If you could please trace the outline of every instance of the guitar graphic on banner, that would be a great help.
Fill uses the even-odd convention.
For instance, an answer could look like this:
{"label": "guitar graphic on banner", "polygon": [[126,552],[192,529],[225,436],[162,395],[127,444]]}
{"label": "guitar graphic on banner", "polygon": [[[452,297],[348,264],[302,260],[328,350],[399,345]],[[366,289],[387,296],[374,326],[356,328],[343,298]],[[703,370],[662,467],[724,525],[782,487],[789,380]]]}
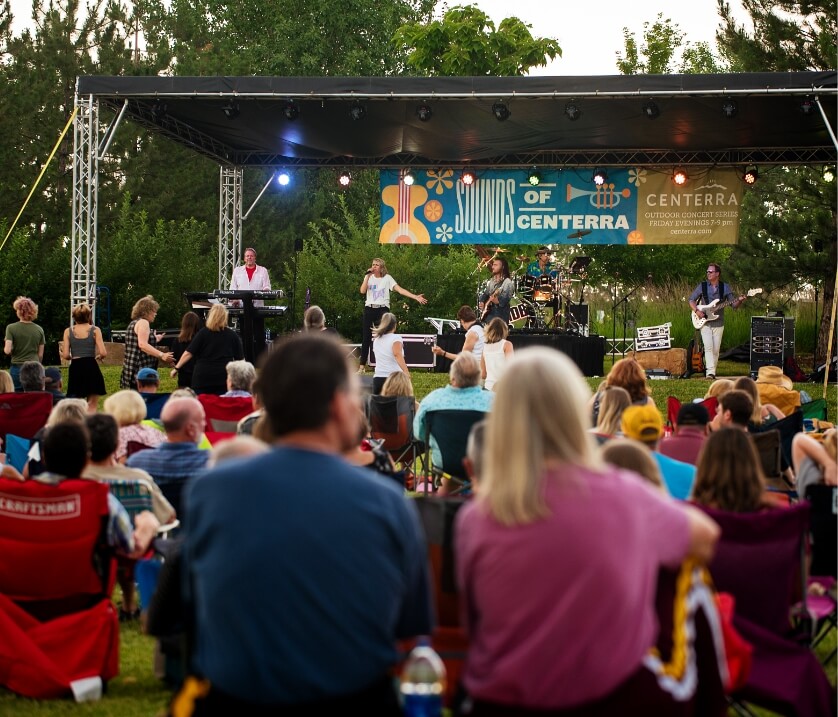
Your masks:
{"label": "guitar graphic on banner", "polygon": [[[719,317],[713,312],[721,309],[737,301],[745,299],[745,294],[732,301],[719,302],[718,298],[705,305],[697,304],[695,311],[691,312],[692,323],[695,329],[700,329],[709,321],[713,321]],[[763,288],[756,288],[747,291],[747,297],[752,297],[763,292]],[[699,318],[696,311],[701,311],[706,316],[703,318]]]}
{"label": "guitar graphic on banner", "polygon": [[399,180],[397,185],[386,186],[382,191],[382,202],[394,210],[394,215],[381,227],[380,238],[380,243],[409,244],[430,244],[430,235],[424,224],[414,216],[414,212],[425,204],[428,198],[427,190],[423,187],[414,185],[406,185],[403,181]]}

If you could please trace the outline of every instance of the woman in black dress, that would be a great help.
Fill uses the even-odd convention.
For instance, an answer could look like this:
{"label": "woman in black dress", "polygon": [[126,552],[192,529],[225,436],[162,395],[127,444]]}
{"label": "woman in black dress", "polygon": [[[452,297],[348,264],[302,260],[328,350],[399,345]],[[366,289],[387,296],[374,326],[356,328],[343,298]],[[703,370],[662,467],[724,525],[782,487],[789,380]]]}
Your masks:
{"label": "woman in black dress", "polygon": [[224,304],[214,304],[208,314],[205,327],[199,330],[176,364],[174,370],[179,372],[183,365],[194,358],[194,368],[191,388],[198,394],[206,393],[220,395],[227,391],[227,377],[226,366],[230,361],[244,359],[242,342],[238,335],[228,327],[228,313]]}
{"label": "woman in black dress", "polygon": [[[190,311],[183,314],[180,332],[177,338],[173,343],[172,348],[176,364],[181,358],[191,342],[201,328],[201,320],[197,313]],[[184,363],[179,370],[172,368],[171,375],[174,379],[176,375],[178,388],[191,387],[194,368],[194,359]]]}

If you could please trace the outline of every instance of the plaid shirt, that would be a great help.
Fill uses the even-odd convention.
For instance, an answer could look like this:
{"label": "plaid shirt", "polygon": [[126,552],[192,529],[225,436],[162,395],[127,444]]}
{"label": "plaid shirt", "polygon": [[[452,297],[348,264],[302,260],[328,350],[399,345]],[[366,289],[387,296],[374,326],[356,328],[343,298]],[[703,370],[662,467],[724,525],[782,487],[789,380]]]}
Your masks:
{"label": "plaid shirt", "polygon": [[[146,367],[157,369],[158,365],[158,359],[143,352],[139,347],[135,327],[137,320],[132,320],[126,330],[123,368],[120,379],[120,389],[136,389],[136,375],[141,368]],[[156,339],[154,331],[149,330],[148,342],[152,347],[156,347]]]}
{"label": "plaid shirt", "polygon": [[127,459],[126,466],[143,469],[150,474],[158,485],[164,486],[168,483],[184,481],[196,475],[204,470],[210,455],[209,451],[199,448],[193,443],[179,442],[171,443],[165,442],[154,448],[141,451],[134,454]]}

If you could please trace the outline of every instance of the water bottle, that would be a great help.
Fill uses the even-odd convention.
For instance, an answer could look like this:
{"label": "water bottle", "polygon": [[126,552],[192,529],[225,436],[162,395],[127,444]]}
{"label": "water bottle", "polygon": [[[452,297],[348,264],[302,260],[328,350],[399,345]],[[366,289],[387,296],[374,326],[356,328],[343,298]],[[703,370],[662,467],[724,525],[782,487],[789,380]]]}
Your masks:
{"label": "water bottle", "polygon": [[428,637],[420,637],[406,660],[401,674],[400,689],[405,717],[441,717],[446,683],[446,670],[441,658],[432,648]]}

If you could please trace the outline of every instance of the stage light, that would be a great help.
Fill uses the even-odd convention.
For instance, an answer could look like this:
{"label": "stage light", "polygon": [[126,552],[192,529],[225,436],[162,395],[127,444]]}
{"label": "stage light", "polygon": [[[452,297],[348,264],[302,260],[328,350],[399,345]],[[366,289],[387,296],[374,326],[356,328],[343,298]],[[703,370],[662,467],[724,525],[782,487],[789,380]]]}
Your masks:
{"label": "stage light", "polygon": [[151,112],[152,118],[155,122],[161,122],[167,113],[167,104],[159,99],[154,102],[151,108]]}
{"label": "stage light", "polygon": [[473,185],[476,181],[476,177],[475,173],[471,170],[464,170],[461,174],[460,179],[464,185],[469,186]]}
{"label": "stage light", "polygon": [[504,121],[508,119],[511,113],[507,105],[503,102],[499,101],[492,105],[492,112],[498,121]]}
{"label": "stage light", "polygon": [[282,170],[277,175],[277,181],[279,185],[285,187],[290,183],[290,174],[286,171]]}
{"label": "stage light", "polygon": [[222,111],[223,111],[228,120],[232,120],[238,117],[240,113],[239,105],[237,101],[231,99],[222,107]]}
{"label": "stage light", "polygon": [[682,186],[686,184],[688,180],[688,176],[686,170],[679,168],[673,171],[672,178],[673,183],[678,186]]}
{"label": "stage light", "polygon": [[418,119],[422,122],[426,122],[430,120],[433,115],[433,111],[431,107],[427,104],[423,103],[416,107],[416,115]]}
{"label": "stage light", "polygon": [[606,170],[602,169],[598,169],[594,171],[592,178],[593,183],[597,186],[603,186],[607,180],[607,174]]}
{"label": "stage light", "polygon": [[832,166],[826,165],[828,166],[824,166],[822,176],[824,181],[828,183],[834,181],[835,177],[835,171]]}
{"label": "stage light", "polygon": [[358,102],[353,102],[350,108],[349,112],[350,116],[353,121],[358,121],[364,119],[366,115],[366,109],[362,103]]}
{"label": "stage light", "polygon": [[292,121],[297,119],[299,115],[300,111],[299,106],[292,100],[290,100],[285,103],[283,108],[283,112],[287,120]]}
{"label": "stage light", "polygon": [[645,116],[649,119],[654,119],[660,116],[660,110],[657,104],[654,100],[650,99],[643,105],[642,110]]}
{"label": "stage light", "polygon": [[529,185],[534,186],[538,186],[541,181],[541,176],[539,172],[534,168],[528,172],[528,181]]}
{"label": "stage light", "polygon": [[404,170],[402,177],[402,181],[404,185],[408,186],[412,186],[415,182],[415,177],[410,170]]}
{"label": "stage light", "polygon": [[738,112],[738,108],[737,103],[733,99],[728,97],[724,99],[722,105],[721,109],[722,113],[726,118],[731,119],[736,116]]}
{"label": "stage light", "polygon": [[574,101],[570,101],[565,105],[564,113],[569,120],[574,121],[580,117],[582,113],[580,108],[578,104]]}
{"label": "stage light", "polygon": [[340,173],[338,178],[338,182],[341,187],[345,188],[349,186],[352,180],[351,175],[349,171],[344,171]]}
{"label": "stage light", "polygon": [[811,97],[805,96],[800,103],[799,108],[800,113],[806,116],[810,115],[814,113],[816,109],[816,103]]}
{"label": "stage light", "polygon": [[751,165],[745,169],[742,176],[743,182],[747,185],[753,185],[757,182],[758,178],[758,167]]}

